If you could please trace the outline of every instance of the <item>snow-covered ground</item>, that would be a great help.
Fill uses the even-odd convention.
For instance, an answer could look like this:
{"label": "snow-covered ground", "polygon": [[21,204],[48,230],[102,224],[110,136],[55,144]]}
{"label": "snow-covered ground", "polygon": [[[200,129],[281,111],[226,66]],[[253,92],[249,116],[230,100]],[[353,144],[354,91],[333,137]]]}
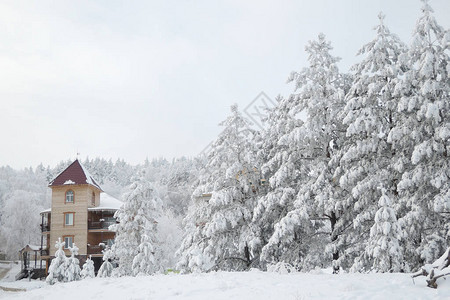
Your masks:
{"label": "snow-covered ground", "polygon": [[24,279],[19,281],[15,281],[15,276],[20,272],[21,266],[19,261],[13,262],[4,261],[0,261],[0,299],[10,294],[9,292],[5,292],[4,290],[31,290],[35,289],[40,288],[46,285],[45,281],[33,280],[29,281],[28,279]]}
{"label": "snow-covered ground", "polygon": [[14,281],[15,279],[15,275],[19,272],[21,267],[19,261],[14,262],[10,261],[0,261],[0,282],[7,282]]}
{"label": "snow-covered ground", "polygon": [[244,299],[363,299],[450,299],[450,281],[441,281],[437,290],[427,288],[423,277],[415,280],[415,285],[409,274],[346,274],[334,275],[321,272],[283,274],[263,272],[255,270],[248,272],[221,272],[205,274],[198,274],[180,275],[176,274],[135,277],[109,278],[97,278],[50,286],[46,285],[26,292],[8,292],[0,291],[1,299],[98,299]]}

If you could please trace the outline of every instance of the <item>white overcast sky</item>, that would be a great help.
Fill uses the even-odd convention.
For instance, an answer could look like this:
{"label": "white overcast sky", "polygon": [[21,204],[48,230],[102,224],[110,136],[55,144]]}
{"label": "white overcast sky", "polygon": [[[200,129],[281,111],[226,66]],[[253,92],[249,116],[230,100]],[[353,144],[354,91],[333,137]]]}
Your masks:
{"label": "white overcast sky", "polygon": [[[417,0],[378,0],[216,1],[23,1],[0,1],[0,164],[20,168],[42,164],[52,166],[61,160],[74,159],[77,151],[84,157],[122,158],[131,163],[140,163],[147,157],[195,156],[221,131],[217,124],[228,115],[230,105],[237,102],[242,109],[262,91],[273,99],[277,94],[288,95],[293,89],[285,82],[289,73],[305,66],[304,44],[322,31],[334,46],[333,54],[341,57],[340,69],[345,71],[358,60],[355,56],[358,49],[373,38],[378,12],[386,13],[386,24],[407,43],[420,12],[421,2]],[[450,0],[431,0],[439,24],[448,29],[450,25]]]}

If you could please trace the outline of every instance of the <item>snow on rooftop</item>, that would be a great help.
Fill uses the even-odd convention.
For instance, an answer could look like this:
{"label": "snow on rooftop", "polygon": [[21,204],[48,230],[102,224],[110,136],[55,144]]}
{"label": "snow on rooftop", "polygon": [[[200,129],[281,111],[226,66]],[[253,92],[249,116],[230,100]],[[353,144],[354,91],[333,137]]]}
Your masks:
{"label": "snow on rooftop", "polygon": [[51,208],[47,208],[49,209],[42,210],[40,213],[40,214],[51,213]]}
{"label": "snow on rooftop", "polygon": [[83,171],[86,176],[86,183],[90,184],[99,188],[100,189],[101,189],[93,179],[92,175],[88,172],[88,170],[82,165],[84,164],[79,163]]}
{"label": "snow on rooftop", "polygon": [[89,211],[106,210],[117,210],[121,207],[123,203],[119,200],[104,192],[100,193],[100,205],[96,207],[88,208]]}
{"label": "snow on rooftop", "polygon": [[64,185],[75,184],[75,182],[71,180],[68,180],[64,182]]}
{"label": "snow on rooftop", "polygon": [[37,245],[33,245],[29,244],[27,245],[19,251],[29,250],[28,251],[30,250],[33,251],[37,251],[41,250],[41,247]]}

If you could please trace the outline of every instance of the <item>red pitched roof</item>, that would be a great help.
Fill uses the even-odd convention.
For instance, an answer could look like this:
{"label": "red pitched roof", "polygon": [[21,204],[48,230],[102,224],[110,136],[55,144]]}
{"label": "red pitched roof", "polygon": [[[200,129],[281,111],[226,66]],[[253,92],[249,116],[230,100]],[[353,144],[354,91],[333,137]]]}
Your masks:
{"label": "red pitched roof", "polygon": [[99,186],[96,182],[86,169],[82,166],[78,160],[75,160],[72,164],[59,174],[54,180],[49,183],[49,186],[56,186],[76,184],[76,185],[83,184],[89,184],[101,190],[103,189]]}

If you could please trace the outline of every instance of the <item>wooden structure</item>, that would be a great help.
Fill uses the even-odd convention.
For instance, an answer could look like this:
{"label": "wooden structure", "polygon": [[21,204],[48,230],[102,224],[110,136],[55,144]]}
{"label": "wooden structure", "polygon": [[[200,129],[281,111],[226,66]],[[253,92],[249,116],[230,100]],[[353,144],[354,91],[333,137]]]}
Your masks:
{"label": "wooden structure", "polygon": [[19,251],[20,258],[21,264],[21,272],[15,276],[17,281],[23,278],[30,277],[33,279],[40,278],[45,276],[46,262],[41,260],[41,247],[34,245],[27,245]]}

